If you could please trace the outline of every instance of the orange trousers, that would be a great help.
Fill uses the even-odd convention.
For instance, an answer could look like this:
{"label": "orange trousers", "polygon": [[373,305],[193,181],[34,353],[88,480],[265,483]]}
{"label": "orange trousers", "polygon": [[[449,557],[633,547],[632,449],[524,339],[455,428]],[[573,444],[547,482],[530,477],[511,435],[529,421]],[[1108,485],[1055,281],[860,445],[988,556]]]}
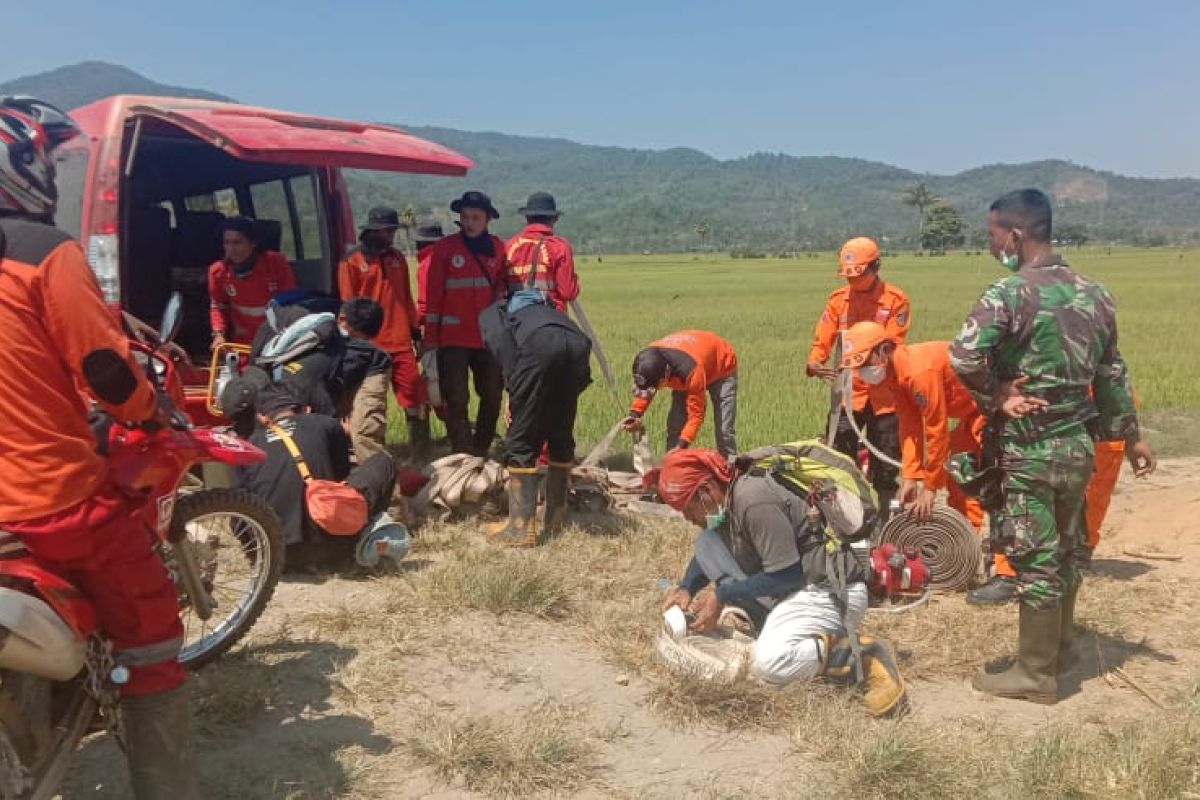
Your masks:
{"label": "orange trousers", "polygon": [[1100,540],[1100,531],[1110,504],[1112,494],[1119,477],[1125,451],[1125,441],[1100,441],[1095,443],[1095,466],[1093,475],[1086,489],[1086,503],[1087,547],[1095,548]]}

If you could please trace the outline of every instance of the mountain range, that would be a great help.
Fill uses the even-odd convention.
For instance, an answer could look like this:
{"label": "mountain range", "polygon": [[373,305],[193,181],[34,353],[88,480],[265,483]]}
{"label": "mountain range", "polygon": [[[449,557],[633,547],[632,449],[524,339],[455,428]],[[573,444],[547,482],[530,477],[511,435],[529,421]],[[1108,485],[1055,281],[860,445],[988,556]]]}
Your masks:
{"label": "mountain range", "polygon": [[[766,252],[829,249],[849,236],[869,233],[896,247],[914,245],[920,225],[919,211],[903,203],[903,192],[920,183],[961,210],[968,224],[968,241],[980,244],[987,203],[1008,189],[1034,185],[1048,192],[1055,202],[1058,224],[1085,231],[1091,241],[1148,244],[1200,244],[1200,180],[1127,177],[1059,160],[983,166],[953,175],[919,173],[882,163],[852,158],[759,153],[725,161],[691,149],[644,150],[579,144],[566,140],[404,125],[406,130],[458,150],[475,160],[477,167],[465,180],[351,170],[349,177],[356,208],[361,214],[372,204],[411,205],[419,216],[434,215],[449,223],[448,202],[468,187],[488,191],[502,212],[497,232],[508,233],[517,228],[516,210],[532,190],[551,190],[564,214],[561,228],[582,251],[729,249]],[[70,109],[112,94],[129,93],[229,100],[212,92],[160,84],[122,66],[89,61],[0,83],[0,95],[27,92]]]}

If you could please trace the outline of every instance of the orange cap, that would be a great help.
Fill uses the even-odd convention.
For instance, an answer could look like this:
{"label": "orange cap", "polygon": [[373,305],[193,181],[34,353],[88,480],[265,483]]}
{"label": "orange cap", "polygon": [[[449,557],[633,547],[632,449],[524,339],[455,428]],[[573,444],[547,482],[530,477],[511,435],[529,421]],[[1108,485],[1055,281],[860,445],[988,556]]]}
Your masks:
{"label": "orange cap", "polygon": [[845,331],[842,341],[843,347],[841,365],[842,369],[860,367],[867,359],[874,348],[889,338],[882,324],[872,321],[864,321],[855,324]]}
{"label": "orange cap", "polygon": [[868,237],[856,237],[846,242],[840,250],[838,276],[849,278],[861,276],[870,264],[880,258],[880,251],[876,242]]}

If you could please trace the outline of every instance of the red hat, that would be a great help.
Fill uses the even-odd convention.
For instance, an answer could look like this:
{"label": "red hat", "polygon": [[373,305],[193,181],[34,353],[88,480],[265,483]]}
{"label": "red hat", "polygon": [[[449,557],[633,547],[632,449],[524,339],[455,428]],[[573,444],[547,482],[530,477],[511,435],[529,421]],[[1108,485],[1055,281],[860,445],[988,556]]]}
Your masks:
{"label": "red hat", "polygon": [[668,453],[661,466],[658,484],[659,494],[668,505],[681,512],[688,504],[697,490],[711,478],[727,485],[733,478],[735,473],[725,457],[713,450],[703,449],[677,449]]}

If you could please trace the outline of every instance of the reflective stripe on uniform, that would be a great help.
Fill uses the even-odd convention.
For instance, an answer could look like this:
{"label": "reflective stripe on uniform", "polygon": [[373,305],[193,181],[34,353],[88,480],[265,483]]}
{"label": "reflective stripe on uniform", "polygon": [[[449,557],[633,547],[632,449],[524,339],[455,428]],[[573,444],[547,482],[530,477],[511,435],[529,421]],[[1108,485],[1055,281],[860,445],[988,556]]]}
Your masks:
{"label": "reflective stripe on uniform", "polygon": [[22,556],[28,553],[26,547],[16,535],[4,530],[0,530],[0,558],[9,558]]}
{"label": "reflective stripe on uniform", "polygon": [[488,280],[482,277],[475,277],[473,278],[450,278],[445,281],[445,288],[448,289],[490,287],[491,285]]}
{"label": "reflective stripe on uniform", "polygon": [[179,637],[167,641],[135,647],[122,649],[114,653],[117,663],[129,667],[142,667],[171,661],[177,658],[183,644],[183,638]]}
{"label": "reflective stripe on uniform", "polygon": [[266,310],[265,306],[257,306],[253,307],[234,304],[230,307],[236,312],[247,316],[260,317],[265,317]]}
{"label": "reflective stripe on uniform", "polygon": [[461,319],[459,317],[450,315],[442,315],[427,313],[426,316],[426,321],[429,322],[439,323],[443,325],[456,325],[461,323]]}

